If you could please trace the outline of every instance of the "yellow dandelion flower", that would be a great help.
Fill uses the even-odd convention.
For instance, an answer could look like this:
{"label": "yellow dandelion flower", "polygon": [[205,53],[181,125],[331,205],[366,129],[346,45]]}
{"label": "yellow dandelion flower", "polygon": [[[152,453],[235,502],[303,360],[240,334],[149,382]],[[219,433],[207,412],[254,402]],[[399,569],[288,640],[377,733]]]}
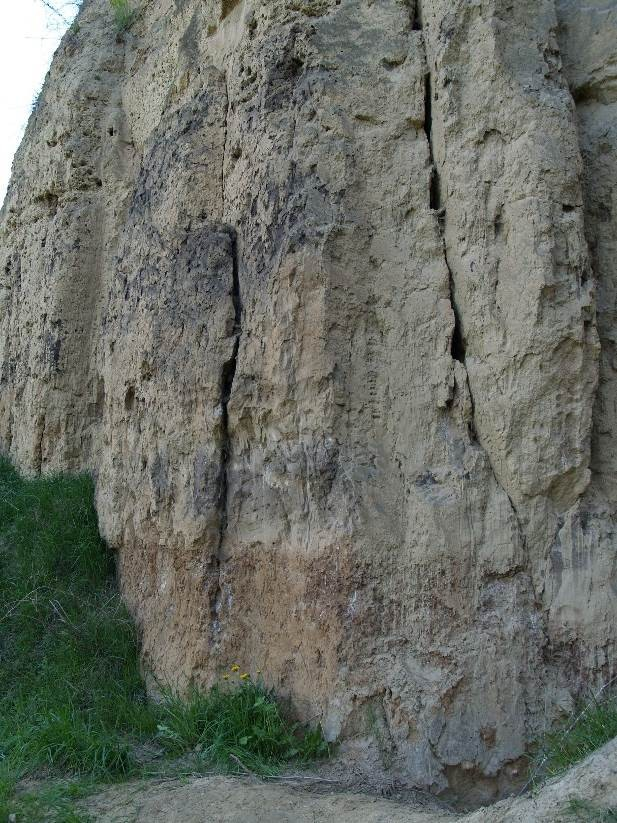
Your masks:
{"label": "yellow dandelion flower", "polygon": [[230,675],[226,674],[222,676],[224,680],[229,680],[229,676]]}
{"label": "yellow dandelion flower", "polygon": [[234,673],[239,671],[240,670],[240,666],[237,664],[235,664],[230,667],[230,669],[233,673],[234,671]]}
{"label": "yellow dandelion flower", "polygon": [[240,679],[242,680],[246,680],[250,678],[250,674],[248,673],[244,673],[240,675]]}

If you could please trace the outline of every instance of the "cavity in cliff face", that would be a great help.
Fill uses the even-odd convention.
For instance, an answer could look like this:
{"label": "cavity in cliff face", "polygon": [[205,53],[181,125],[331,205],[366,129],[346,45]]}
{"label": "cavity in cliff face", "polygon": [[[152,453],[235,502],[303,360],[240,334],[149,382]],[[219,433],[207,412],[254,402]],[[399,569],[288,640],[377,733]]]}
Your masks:
{"label": "cavity in cliff face", "polygon": [[508,787],[529,740],[588,684],[604,683],[615,672],[617,443],[615,356],[617,273],[617,12],[613,0],[593,0],[583,14],[575,0],[423,0],[422,7],[409,0],[150,0],[141,4],[131,32],[117,37],[107,0],[88,0],[61,46],[19,152],[2,216],[0,260],[0,435],[2,447],[25,469],[94,471],[101,530],[118,552],[123,591],[143,633],[145,664],[163,681],[211,683],[231,661],[263,670],[270,685],[291,696],[302,716],[320,717],[329,737],[343,740],[342,751],[437,791],[478,783],[485,794]]}

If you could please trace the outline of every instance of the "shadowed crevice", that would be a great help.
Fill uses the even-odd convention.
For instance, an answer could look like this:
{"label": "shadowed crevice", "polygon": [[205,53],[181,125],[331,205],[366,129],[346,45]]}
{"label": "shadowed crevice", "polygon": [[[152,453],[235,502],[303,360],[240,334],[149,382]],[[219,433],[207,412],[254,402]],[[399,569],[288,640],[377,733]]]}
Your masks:
{"label": "shadowed crevice", "polygon": [[[448,271],[450,295],[450,301],[454,316],[454,325],[451,342],[451,356],[456,360],[464,364],[466,356],[466,348],[460,315],[455,297],[455,286],[453,274],[448,259],[444,228],[445,210],[442,204],[441,182],[435,161],[433,142],[433,95],[431,74],[427,71],[425,78],[425,102],[424,129],[428,145],[430,165],[429,204],[431,210],[437,213],[438,224],[443,250],[444,260]],[[417,13],[421,14],[419,5]]]}
{"label": "shadowed crevice", "polygon": [[232,265],[232,289],[230,295],[232,299],[234,312],[233,345],[231,356],[222,366],[220,381],[220,406],[221,410],[220,447],[220,463],[218,477],[218,519],[219,525],[218,540],[213,560],[214,569],[217,579],[217,583],[210,599],[210,608],[213,626],[217,627],[221,601],[221,569],[224,562],[224,545],[227,533],[229,502],[229,469],[232,452],[232,445],[229,424],[229,403],[232,395],[237,366],[241,334],[242,310],[237,243],[237,236],[234,229],[227,227],[231,243]]}
{"label": "shadowed crevice", "polygon": [[228,522],[228,493],[229,489],[228,472],[232,449],[231,439],[229,429],[229,403],[232,393],[236,372],[241,333],[242,308],[238,267],[237,240],[235,231],[230,231],[232,254],[233,281],[231,294],[234,310],[234,340],[232,354],[229,360],[225,362],[222,369],[220,381],[221,429],[221,444],[219,482],[219,534],[218,555],[220,560]]}

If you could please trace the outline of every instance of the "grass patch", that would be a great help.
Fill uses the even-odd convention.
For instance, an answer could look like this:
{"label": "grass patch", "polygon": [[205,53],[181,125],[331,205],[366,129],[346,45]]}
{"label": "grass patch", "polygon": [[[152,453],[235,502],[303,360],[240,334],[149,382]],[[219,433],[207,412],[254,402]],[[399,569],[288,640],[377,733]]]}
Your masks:
{"label": "grass patch", "polygon": [[0,718],[0,765],[17,776],[44,768],[89,775],[125,775],[131,770],[129,738],[145,738],[156,733],[156,720],[146,698],[138,661],[137,634],[114,586],[114,561],[99,537],[91,481],[86,477],[62,477],[23,480],[5,460],[0,461]]}
{"label": "grass patch", "polygon": [[[220,686],[205,695],[194,690],[185,701],[168,693],[158,705],[148,700],[140,670],[136,630],[116,590],[114,560],[99,536],[90,478],[69,476],[22,479],[7,461],[0,457],[0,823],[19,810],[19,820],[44,820],[43,805],[53,820],[77,823],[70,809],[79,793],[91,791],[94,784],[143,775],[143,749],[155,751],[158,772],[178,769],[173,760],[191,753],[191,771],[213,767],[230,772],[246,770],[269,776],[291,762],[303,762],[328,753],[320,731],[302,728],[290,722],[272,693],[234,670]],[[55,778],[54,786],[24,792],[24,779]]]}
{"label": "grass patch", "polygon": [[219,769],[237,771],[238,767],[265,776],[276,774],[289,761],[304,763],[328,755],[328,748],[319,729],[306,729],[290,723],[284,716],[274,696],[258,684],[244,682],[236,687],[214,687],[207,695],[194,691],[184,700],[169,696],[162,705],[158,739],[170,755],[180,755],[187,751],[194,751],[207,763]]}
{"label": "grass patch", "polygon": [[593,698],[578,711],[574,718],[562,728],[545,736],[534,759],[533,773],[537,777],[544,778],[558,776],[617,736],[617,696],[613,693],[601,698]]}
{"label": "grass patch", "polygon": [[116,26],[118,32],[124,32],[130,27],[134,19],[135,13],[132,9],[129,0],[110,0],[111,5],[114,15]]}
{"label": "grass patch", "polygon": [[567,810],[574,819],[588,823],[594,822],[595,823],[617,823],[617,809],[601,808],[595,806],[587,801],[579,799],[572,799],[569,804]]}
{"label": "grass patch", "polygon": [[45,820],[54,823],[95,823],[90,815],[78,809],[75,803],[89,794],[92,788],[86,781],[58,781],[50,784],[43,784],[39,787],[19,791],[8,800],[0,801],[0,820],[5,821],[9,819],[9,815],[14,815],[19,823],[40,823]]}

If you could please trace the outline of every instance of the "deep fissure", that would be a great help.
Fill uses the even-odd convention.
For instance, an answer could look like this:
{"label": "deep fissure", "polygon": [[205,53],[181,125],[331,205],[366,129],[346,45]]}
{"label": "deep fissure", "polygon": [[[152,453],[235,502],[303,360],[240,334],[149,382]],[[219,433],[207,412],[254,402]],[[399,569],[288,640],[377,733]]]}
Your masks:
{"label": "deep fissure", "polygon": [[[233,337],[234,341],[230,358],[223,364],[220,379],[220,406],[221,410],[220,433],[220,461],[217,481],[218,491],[217,503],[218,517],[218,537],[216,549],[211,558],[210,565],[216,583],[210,597],[211,631],[216,633],[222,597],[221,574],[224,561],[224,546],[228,525],[229,491],[229,467],[232,451],[231,437],[229,429],[229,406],[236,374],[241,333],[242,307],[239,273],[237,234],[232,226],[224,226],[230,239],[232,263],[232,286],[230,294],[232,300],[234,315]],[[221,164],[221,216],[225,215],[225,165],[227,153],[229,132],[230,98],[227,73],[224,80],[225,96],[225,117],[223,127],[223,142]]]}
{"label": "deep fissure", "polygon": [[[435,161],[433,143],[433,115],[432,108],[433,96],[431,75],[428,71],[425,75],[425,102],[424,129],[428,144],[430,165],[431,163],[429,194],[429,206],[437,215],[439,230],[443,246],[444,260],[448,271],[450,295],[450,300],[454,315],[454,326],[451,343],[451,356],[460,363],[465,363],[466,351],[465,343],[462,331],[462,324],[455,298],[455,286],[453,274],[448,260],[443,222],[444,218],[444,209],[442,205],[441,184],[440,176]],[[416,13],[421,16],[421,8],[418,4]]]}
{"label": "deep fissure", "polygon": [[221,446],[219,480],[219,541],[217,555],[220,561],[222,551],[222,547],[228,523],[229,462],[231,455],[231,439],[229,429],[229,405],[236,373],[241,332],[242,306],[240,288],[237,243],[237,236],[235,230],[230,230],[230,234],[232,258],[232,290],[231,294],[234,312],[234,343],[230,359],[224,363],[221,374],[220,386],[221,390]]}
{"label": "deep fissure", "polygon": [[[448,272],[450,301],[454,316],[454,325],[451,342],[451,356],[466,368],[466,347],[461,319],[455,296],[455,281],[448,257],[445,234],[445,208],[442,201],[441,179],[436,165],[433,141],[433,88],[431,72],[427,70],[425,76],[425,100],[424,130],[427,139],[431,169],[429,200],[430,208],[436,213],[443,250],[444,261]],[[517,523],[523,546],[526,545],[525,533],[516,507],[510,495],[499,481],[489,455],[485,450],[490,468],[496,483],[502,488],[508,499]],[[471,407],[471,419],[468,427],[471,440],[475,443],[480,443],[476,427],[475,404],[468,373],[467,374],[467,386]],[[422,3],[418,0],[415,9],[414,21],[418,20],[419,28],[423,28],[422,17]],[[428,67],[428,56],[425,42],[425,57]]]}
{"label": "deep fissure", "polygon": [[232,451],[231,437],[229,429],[229,406],[236,374],[241,334],[242,312],[242,305],[240,285],[237,240],[237,235],[234,229],[228,228],[231,244],[232,268],[232,289],[230,294],[234,310],[233,345],[231,357],[223,364],[220,381],[220,404],[221,408],[220,463],[218,477],[218,504],[219,524],[217,548],[213,559],[218,579],[216,589],[211,600],[211,611],[213,622],[217,619],[221,597],[220,570],[224,559],[223,548],[228,525],[229,491],[229,467]]}
{"label": "deep fissure", "polygon": [[[462,324],[455,298],[455,286],[452,271],[445,255],[446,266],[448,271],[450,294],[450,300],[454,316],[454,326],[451,343],[451,354],[454,359],[464,364],[466,359],[466,346],[462,331]],[[445,240],[444,242],[444,256],[445,254]]]}
{"label": "deep fissure", "polygon": [[[430,192],[429,196],[430,208],[436,212],[441,240],[443,247],[443,254],[449,281],[450,302],[454,316],[454,325],[451,342],[451,357],[465,366],[466,356],[466,346],[462,329],[462,323],[455,296],[455,283],[453,273],[448,258],[444,227],[445,209],[442,204],[441,183],[434,156],[432,111],[433,95],[431,74],[427,71],[425,78],[425,115],[424,128],[428,144],[431,167]],[[494,467],[486,451],[489,466],[496,483],[502,488],[508,499],[517,523],[522,544],[526,546],[525,533],[518,512],[510,495],[498,480]],[[469,434],[472,442],[479,443],[478,435],[475,422],[475,403],[469,379],[467,373],[467,385],[471,407],[471,418],[469,422]]]}
{"label": "deep fissure", "polygon": [[[466,347],[461,319],[455,296],[455,284],[453,272],[448,259],[445,234],[445,208],[442,201],[441,179],[436,165],[433,141],[433,89],[431,72],[427,70],[425,77],[425,104],[424,129],[428,145],[431,168],[429,199],[430,208],[436,213],[443,250],[444,261],[448,272],[450,301],[454,316],[454,325],[451,342],[451,356],[466,367]],[[499,481],[488,452],[486,452],[489,465],[496,483],[502,488],[508,499],[517,523],[523,546],[526,545],[525,533],[516,507],[510,495]],[[471,407],[471,418],[468,428],[472,442],[480,444],[475,421],[475,401],[467,372],[467,385]],[[419,1],[414,12],[421,25],[423,11]],[[425,43],[425,56],[428,66],[428,56]]]}
{"label": "deep fissure", "polygon": [[414,4],[411,18],[412,26],[412,30],[417,31],[421,31],[423,28],[422,14],[422,10],[420,0],[416,0]]}

